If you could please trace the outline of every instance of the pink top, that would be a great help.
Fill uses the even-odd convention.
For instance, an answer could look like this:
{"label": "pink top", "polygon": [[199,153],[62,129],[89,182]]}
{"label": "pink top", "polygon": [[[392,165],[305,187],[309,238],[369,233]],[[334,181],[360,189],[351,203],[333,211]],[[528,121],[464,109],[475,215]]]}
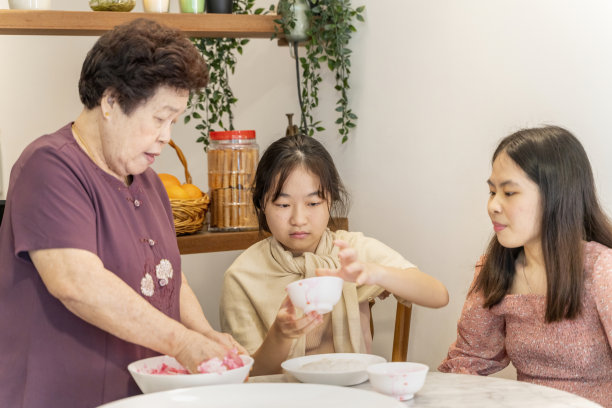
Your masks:
{"label": "pink top", "polygon": [[[577,394],[607,407],[612,407],[612,250],[595,242],[587,242],[585,246],[585,283],[582,314],[576,319],[550,323],[545,323],[546,297],[541,295],[523,294],[507,294],[500,303],[488,309],[482,307],[483,298],[481,293],[468,295],[458,325],[458,339],[450,346],[447,357],[437,369],[443,372],[489,375],[505,368],[511,360],[516,369],[518,380],[552,387]],[[481,265],[480,261],[476,268],[475,277],[479,273]]]}

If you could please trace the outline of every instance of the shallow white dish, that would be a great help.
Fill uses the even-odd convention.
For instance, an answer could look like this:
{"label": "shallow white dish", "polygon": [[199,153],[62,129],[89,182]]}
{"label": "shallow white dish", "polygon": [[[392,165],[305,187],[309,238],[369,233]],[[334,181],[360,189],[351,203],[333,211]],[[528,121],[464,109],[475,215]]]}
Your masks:
{"label": "shallow white dish", "polygon": [[128,370],[143,393],[150,393],[171,390],[179,388],[193,387],[206,385],[229,384],[242,383],[246,378],[253,364],[254,360],[250,356],[242,355],[239,357],[243,360],[244,366],[227,371],[220,374],[216,373],[196,374],[175,374],[171,375],[163,374],[150,374],[151,370],[160,368],[163,363],[173,368],[183,368],[174,358],[164,355],[162,355],[136,361],[128,365]]}
{"label": "shallow white dish", "polygon": [[[308,355],[284,361],[281,365],[283,369],[302,382],[333,385],[347,386],[359,384],[368,380],[367,367],[373,364],[382,363],[387,361],[382,357],[370,354],[346,353],[333,353],[329,354]],[[314,370],[304,367],[304,365],[321,361],[329,361],[331,368]],[[357,365],[352,363],[360,363],[361,367],[347,367],[343,370],[342,365],[348,366]],[[342,364],[349,360],[351,363]]]}
{"label": "shallow white dish", "polygon": [[291,383],[246,383],[242,384],[216,385],[199,387],[142,395],[124,399],[106,404],[98,408],[235,408],[239,407],[258,408],[335,408],[340,407],[363,408],[405,408],[404,404],[391,397],[371,391],[352,388],[345,388],[326,385]]}

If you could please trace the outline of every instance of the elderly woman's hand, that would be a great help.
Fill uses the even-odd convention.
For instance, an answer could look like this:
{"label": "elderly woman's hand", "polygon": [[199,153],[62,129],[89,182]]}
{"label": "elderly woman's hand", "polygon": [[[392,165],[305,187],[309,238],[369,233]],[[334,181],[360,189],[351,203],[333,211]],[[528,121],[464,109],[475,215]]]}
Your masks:
{"label": "elderly woman's hand", "polygon": [[241,345],[228,333],[223,333],[212,330],[209,332],[205,333],[205,336],[216,342],[226,346],[233,350],[236,349],[238,354],[249,355],[248,351]]}
{"label": "elderly woman's hand", "polygon": [[195,331],[188,329],[179,341],[178,351],[173,355],[190,373],[198,373],[197,367],[204,361],[216,357],[222,360],[234,347],[229,346]]}

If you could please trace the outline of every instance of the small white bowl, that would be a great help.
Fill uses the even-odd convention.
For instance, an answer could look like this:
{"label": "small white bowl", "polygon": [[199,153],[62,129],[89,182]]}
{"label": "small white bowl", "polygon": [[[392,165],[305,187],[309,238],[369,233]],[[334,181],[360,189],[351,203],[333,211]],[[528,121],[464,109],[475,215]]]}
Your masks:
{"label": "small white bowl", "polygon": [[324,314],[330,312],[339,300],[342,294],[343,280],[339,277],[325,276],[323,277],[315,277],[296,281],[289,284],[286,288],[293,305],[302,309],[306,314],[314,311],[320,314]]}
{"label": "small white bowl", "polygon": [[367,369],[370,383],[375,390],[384,394],[390,395],[402,401],[413,399],[415,393],[423,387],[429,367],[423,364],[410,362],[389,362],[370,365]]}
{"label": "small white bowl", "polygon": [[159,368],[164,364],[172,368],[183,369],[182,365],[172,357],[164,355],[136,361],[128,365],[128,370],[143,393],[149,393],[196,386],[209,385],[242,383],[246,379],[254,361],[250,356],[239,355],[243,362],[244,366],[221,373],[191,374],[151,374],[150,372]]}
{"label": "small white bowl", "polygon": [[51,9],[51,0],[8,0],[9,8],[12,9],[47,10]]}

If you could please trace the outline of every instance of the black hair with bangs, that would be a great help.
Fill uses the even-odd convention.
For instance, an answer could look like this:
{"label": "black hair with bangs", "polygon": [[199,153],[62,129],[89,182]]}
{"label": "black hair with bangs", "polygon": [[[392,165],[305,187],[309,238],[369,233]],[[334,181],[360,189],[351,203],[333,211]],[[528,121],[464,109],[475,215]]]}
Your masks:
{"label": "black hair with bangs", "polygon": [[317,177],[320,182],[319,197],[327,201],[332,223],[336,217],[344,217],[348,212],[349,198],[330,154],[320,142],[309,136],[299,134],[294,136],[286,136],[272,143],[264,152],[258,164],[255,176],[253,191],[253,201],[258,219],[260,230],[270,232],[264,213],[267,202],[276,200],[279,196],[287,178],[295,168],[301,166]]}

